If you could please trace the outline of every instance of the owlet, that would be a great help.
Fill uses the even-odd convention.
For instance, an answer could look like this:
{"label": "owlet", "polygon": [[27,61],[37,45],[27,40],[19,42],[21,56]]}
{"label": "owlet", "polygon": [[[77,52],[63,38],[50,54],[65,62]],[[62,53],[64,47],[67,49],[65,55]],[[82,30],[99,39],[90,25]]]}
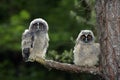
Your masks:
{"label": "owlet", "polygon": [[76,42],[73,53],[74,53],[74,64],[81,66],[90,66],[88,67],[94,66],[98,64],[100,51],[100,47],[99,43],[95,43],[94,40],[95,42],[95,38],[93,32],[90,30],[82,30],[79,34],[76,40]]}
{"label": "owlet", "polygon": [[34,19],[33,22],[32,20],[29,26],[29,29],[26,29],[22,36],[22,51],[23,59],[26,61],[30,61],[30,59],[35,59],[36,57],[37,56],[43,58],[45,58],[45,56],[49,43],[48,45],[49,40],[48,31],[48,25],[47,23],[44,19],[40,18],[36,18],[38,19]]}

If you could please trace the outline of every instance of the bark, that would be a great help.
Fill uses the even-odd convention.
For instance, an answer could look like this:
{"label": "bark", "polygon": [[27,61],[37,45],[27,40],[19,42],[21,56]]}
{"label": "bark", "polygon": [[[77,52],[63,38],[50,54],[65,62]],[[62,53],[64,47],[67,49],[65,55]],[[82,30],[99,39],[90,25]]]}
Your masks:
{"label": "bark", "polygon": [[88,73],[96,75],[96,74],[99,75],[101,74],[99,68],[100,67],[82,67],[74,65],[75,64],[62,63],[51,60],[44,59],[39,57],[35,57],[37,58],[31,60],[36,61],[39,63],[43,65],[49,69],[55,69],[63,71],[65,71],[73,73],[80,73],[85,72],[83,73]]}
{"label": "bark", "polygon": [[101,58],[100,56],[101,62],[100,60],[101,64],[101,68],[103,73],[103,77],[104,76],[106,80],[120,80],[120,0],[96,0],[96,6],[97,22],[98,24],[97,25],[99,30],[98,32],[100,37],[101,51]]}

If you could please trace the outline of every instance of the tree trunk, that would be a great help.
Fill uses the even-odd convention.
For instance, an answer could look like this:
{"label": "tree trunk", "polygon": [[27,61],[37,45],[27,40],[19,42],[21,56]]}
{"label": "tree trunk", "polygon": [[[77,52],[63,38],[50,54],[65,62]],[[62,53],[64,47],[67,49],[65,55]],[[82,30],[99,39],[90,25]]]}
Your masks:
{"label": "tree trunk", "polygon": [[96,0],[96,7],[97,21],[98,31],[100,38],[99,38],[101,46],[101,55],[100,60],[101,58],[101,67],[103,74],[103,75],[105,78],[105,80],[120,80],[120,0]]}

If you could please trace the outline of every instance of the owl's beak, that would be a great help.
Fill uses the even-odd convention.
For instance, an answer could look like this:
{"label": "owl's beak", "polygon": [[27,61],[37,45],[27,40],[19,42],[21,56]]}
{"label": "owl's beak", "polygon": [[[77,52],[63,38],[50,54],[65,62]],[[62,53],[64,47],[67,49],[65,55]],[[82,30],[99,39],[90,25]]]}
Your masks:
{"label": "owl's beak", "polygon": [[86,37],[85,39],[85,43],[88,43],[88,39]]}
{"label": "owl's beak", "polygon": [[40,27],[38,22],[37,25],[37,30],[40,30]]}
{"label": "owl's beak", "polygon": [[39,22],[37,25],[37,29],[40,30],[39,26]]}

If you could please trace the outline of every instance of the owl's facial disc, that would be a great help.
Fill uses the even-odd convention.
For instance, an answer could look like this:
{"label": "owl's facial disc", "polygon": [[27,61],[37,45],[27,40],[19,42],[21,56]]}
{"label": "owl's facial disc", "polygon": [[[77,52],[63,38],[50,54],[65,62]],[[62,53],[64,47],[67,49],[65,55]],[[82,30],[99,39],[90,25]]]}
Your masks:
{"label": "owl's facial disc", "polygon": [[34,23],[32,28],[33,30],[38,32],[39,31],[45,31],[46,29],[43,23],[37,22],[35,23]]}
{"label": "owl's facial disc", "polygon": [[83,43],[88,43],[93,41],[93,39],[92,35],[88,35],[90,34],[86,35],[83,35],[80,37],[81,41],[85,42]]}

